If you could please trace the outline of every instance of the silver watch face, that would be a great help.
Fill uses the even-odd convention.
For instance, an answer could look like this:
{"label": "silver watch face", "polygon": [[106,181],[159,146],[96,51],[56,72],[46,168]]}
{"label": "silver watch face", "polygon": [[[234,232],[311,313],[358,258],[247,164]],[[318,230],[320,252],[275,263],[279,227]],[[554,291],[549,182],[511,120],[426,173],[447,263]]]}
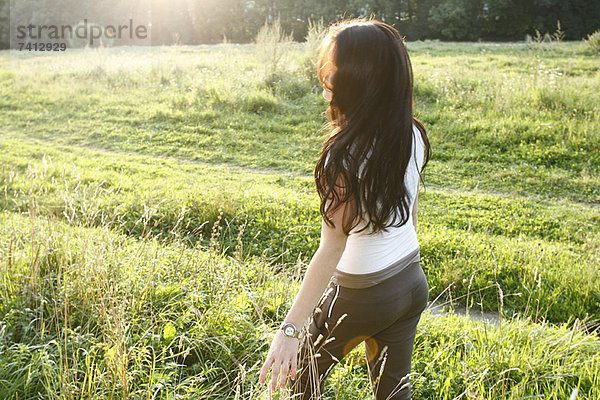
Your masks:
{"label": "silver watch face", "polygon": [[284,332],[286,335],[287,336],[293,336],[295,331],[293,327],[289,326],[287,326],[286,328],[285,326]]}

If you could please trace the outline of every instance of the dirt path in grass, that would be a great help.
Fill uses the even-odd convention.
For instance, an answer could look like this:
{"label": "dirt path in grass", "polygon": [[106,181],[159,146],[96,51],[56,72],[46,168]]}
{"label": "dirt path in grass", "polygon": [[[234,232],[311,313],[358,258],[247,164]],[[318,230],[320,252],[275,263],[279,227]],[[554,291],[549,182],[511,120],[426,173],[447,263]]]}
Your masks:
{"label": "dirt path in grass", "polygon": [[443,306],[434,303],[430,303],[425,311],[430,310],[432,315],[441,315],[452,314],[461,316],[467,318],[467,317],[474,321],[484,322],[491,325],[495,326],[499,324],[501,318],[498,312],[487,311],[483,311],[483,312],[479,309],[473,308],[468,310],[463,307],[457,307],[453,310],[445,310]]}

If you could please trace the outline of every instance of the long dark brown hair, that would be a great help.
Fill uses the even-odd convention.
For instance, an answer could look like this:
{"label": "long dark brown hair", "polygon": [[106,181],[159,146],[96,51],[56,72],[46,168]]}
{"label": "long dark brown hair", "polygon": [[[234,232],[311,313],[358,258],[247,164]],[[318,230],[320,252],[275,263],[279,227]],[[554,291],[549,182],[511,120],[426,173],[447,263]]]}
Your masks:
{"label": "long dark brown hair", "polygon": [[[402,38],[396,29],[385,23],[375,20],[351,19],[332,25],[321,45],[317,76],[324,87],[333,93],[327,112],[331,129],[315,169],[316,188],[321,200],[320,211],[326,223],[333,227],[331,216],[343,203],[354,200],[351,215],[344,215],[343,231],[347,234],[364,219],[365,225],[359,231],[369,228],[374,232],[384,230],[392,226],[402,226],[408,221],[410,213],[410,201],[405,183],[405,175],[411,155],[413,140],[413,123],[418,129],[425,145],[424,168],[428,161],[430,147],[423,124],[413,117],[413,80],[411,63]],[[325,79],[332,72],[331,86]]]}

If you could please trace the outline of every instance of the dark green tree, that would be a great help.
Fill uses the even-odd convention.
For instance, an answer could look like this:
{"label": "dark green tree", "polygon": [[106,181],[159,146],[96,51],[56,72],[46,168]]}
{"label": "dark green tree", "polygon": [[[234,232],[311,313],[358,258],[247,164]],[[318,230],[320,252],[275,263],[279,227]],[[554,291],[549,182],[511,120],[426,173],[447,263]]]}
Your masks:
{"label": "dark green tree", "polygon": [[442,39],[463,41],[468,40],[477,40],[481,38],[481,32],[483,24],[483,14],[484,8],[481,0],[445,0],[438,5],[431,8],[429,15],[428,22],[433,34]]}
{"label": "dark green tree", "polygon": [[482,37],[486,40],[523,40],[526,33],[530,30],[531,22],[531,11],[533,8],[533,0],[487,0],[483,6]]}
{"label": "dark green tree", "polygon": [[0,49],[5,49],[9,48],[10,44],[9,34],[10,18],[10,0],[0,0]]}
{"label": "dark green tree", "polygon": [[560,21],[562,30],[565,32],[565,39],[575,40],[579,40],[585,37],[590,33],[600,28],[600,2],[597,0],[534,0],[533,6],[529,13],[532,20],[532,30],[537,29],[541,32],[555,32],[557,28],[557,21]]}

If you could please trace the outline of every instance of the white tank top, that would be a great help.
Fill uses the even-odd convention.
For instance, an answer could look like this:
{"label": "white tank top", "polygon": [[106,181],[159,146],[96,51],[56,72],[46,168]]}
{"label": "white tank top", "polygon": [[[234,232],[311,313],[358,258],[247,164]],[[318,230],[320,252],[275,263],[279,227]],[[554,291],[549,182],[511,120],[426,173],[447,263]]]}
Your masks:
{"label": "white tank top", "polygon": [[384,269],[419,248],[419,244],[413,223],[412,211],[417,192],[420,171],[424,160],[424,144],[420,132],[417,127],[413,124],[413,142],[411,156],[405,175],[405,183],[409,197],[409,217],[407,223],[399,227],[389,227],[386,232],[373,233],[368,230],[356,233],[363,225],[359,225],[349,233],[345,249],[337,265],[336,269],[343,272],[353,274],[366,274]]}

